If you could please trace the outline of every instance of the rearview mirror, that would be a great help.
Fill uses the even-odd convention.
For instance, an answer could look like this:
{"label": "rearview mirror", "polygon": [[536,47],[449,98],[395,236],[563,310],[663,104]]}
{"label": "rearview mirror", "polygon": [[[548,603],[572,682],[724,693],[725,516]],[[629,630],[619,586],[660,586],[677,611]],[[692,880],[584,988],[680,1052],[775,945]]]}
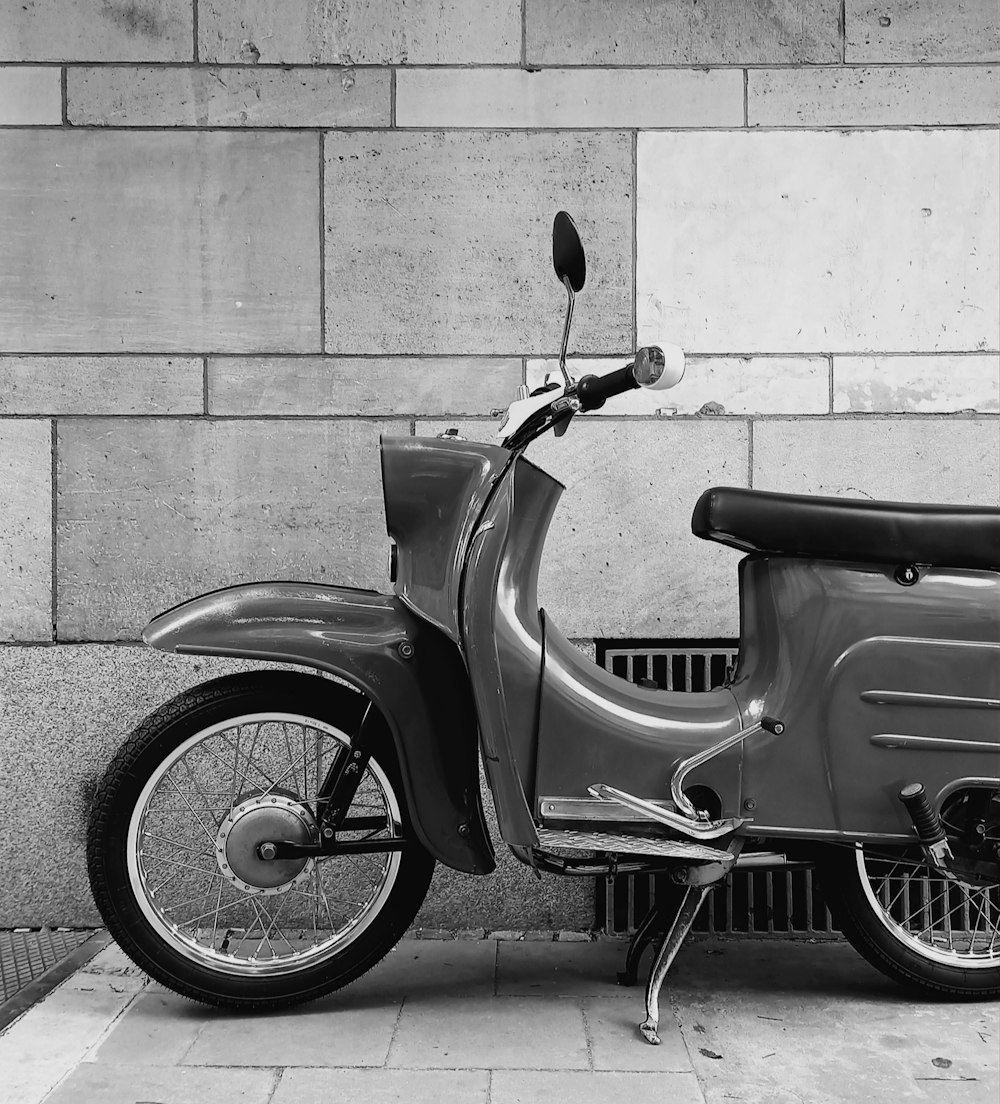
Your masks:
{"label": "rearview mirror", "polygon": [[562,283],[568,278],[572,290],[577,293],[584,287],[586,276],[586,264],[584,250],[574,221],[566,211],[559,211],[554,218],[552,241],[553,245],[553,263],[556,275]]}
{"label": "rearview mirror", "polygon": [[667,345],[665,349],[655,346],[645,347],[638,349],[634,359],[633,374],[636,382],[640,387],[651,390],[664,390],[676,385],[684,375],[684,353],[679,347]]}

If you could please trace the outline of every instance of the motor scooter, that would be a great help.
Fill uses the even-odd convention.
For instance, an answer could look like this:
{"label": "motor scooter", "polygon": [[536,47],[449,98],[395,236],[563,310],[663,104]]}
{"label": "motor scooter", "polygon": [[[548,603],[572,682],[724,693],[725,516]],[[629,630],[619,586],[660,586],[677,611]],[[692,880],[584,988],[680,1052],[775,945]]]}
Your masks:
{"label": "motor scooter", "polygon": [[1000,995],[1000,509],[807,497],[727,487],[706,490],[693,510],[694,534],[739,549],[741,632],[738,662],[722,687],[694,694],[626,682],[587,660],[537,605],[537,579],[543,542],[563,486],[524,456],[529,443],[631,389],[671,387],[684,373],[681,351],[643,348],[619,371],[573,380],[564,366],[575,296],[586,284],[585,254],[571,217],[560,211],[553,229],[553,263],[568,299],[557,377],[531,395],[523,386],[501,424],[498,444],[464,441],[454,430],[436,438],[384,437],[380,447],[393,593],[300,582],[254,582],[205,594],[154,617],[143,633],[146,644],[179,654],[239,657],[305,666],[316,673],[268,670],[216,679],[181,694],[145,719],[114,756],[99,788],[88,827],[88,865],[94,897],[111,934],[143,970],[176,992],[222,1007],[272,1009],[317,997],[355,980],[387,954],[415,918],[436,862],[482,876],[496,865],[479,792],[481,755],[504,843],[535,872],[571,876],[667,872],[682,896],[675,916],[653,908],[634,936],[620,980],[634,984],[643,948],[656,943],[641,1034],[657,1043],[659,989],[707,893],[736,868],[815,863],[843,934],[879,971],[926,994],[968,999]]}

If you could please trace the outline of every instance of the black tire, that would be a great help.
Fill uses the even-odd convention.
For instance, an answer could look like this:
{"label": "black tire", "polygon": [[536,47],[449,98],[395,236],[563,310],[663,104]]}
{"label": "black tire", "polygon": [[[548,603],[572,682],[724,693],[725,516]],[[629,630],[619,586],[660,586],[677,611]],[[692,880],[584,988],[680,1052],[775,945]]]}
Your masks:
{"label": "black tire", "polygon": [[[858,847],[830,847],[818,864],[828,905],[844,936],[871,965],[901,985],[931,997],[954,1000],[977,1000],[1000,996],[1000,940],[995,929],[1000,920],[1000,887],[982,888],[947,882],[922,863],[919,848],[896,852]],[[962,925],[962,902],[970,902],[972,918],[979,917],[981,938],[964,948],[968,935],[951,929]],[[970,953],[973,943],[981,949],[979,954]],[[945,942],[957,944],[957,949],[947,947]],[[987,940],[992,930],[992,950]],[[945,913],[951,911],[946,925]]]}
{"label": "black tire", "polygon": [[[388,828],[367,832],[369,838],[400,833],[409,841],[401,851],[320,860],[290,860],[281,870],[305,866],[277,888],[241,882],[239,878],[283,877],[276,862],[265,870],[253,853],[255,833],[268,816],[280,816],[306,834],[315,823],[306,793],[327,768],[330,754],[356,732],[368,703],[365,697],[331,680],[297,673],[265,671],[217,679],[186,692],[156,710],[133,731],[107,768],[91,812],[87,838],[88,871],[95,901],[111,935],[142,970],[177,993],[208,1004],[244,1010],[276,1009],[307,1001],[348,984],[378,963],[401,938],[424,900],[435,862],[415,837],[405,803],[395,749],[386,729],[379,739],[358,793],[370,813],[383,800]],[[328,897],[342,886],[345,899],[355,892],[352,881],[373,898],[348,917],[353,900],[346,901],[343,931],[338,928],[341,903]],[[303,754],[289,781],[274,772],[282,733],[290,764],[296,762],[299,736]],[[195,901],[167,905],[171,881],[178,896],[208,886]],[[209,774],[226,744],[235,746],[231,767]],[[183,919],[182,907],[196,913],[208,901],[209,913]],[[239,828],[244,851],[229,851]],[[241,728],[224,727],[237,718],[248,718]],[[295,722],[265,719],[270,715],[300,718]],[[212,937],[206,934],[215,898]],[[237,876],[234,855],[243,863]],[[264,935],[253,951],[258,929]]]}

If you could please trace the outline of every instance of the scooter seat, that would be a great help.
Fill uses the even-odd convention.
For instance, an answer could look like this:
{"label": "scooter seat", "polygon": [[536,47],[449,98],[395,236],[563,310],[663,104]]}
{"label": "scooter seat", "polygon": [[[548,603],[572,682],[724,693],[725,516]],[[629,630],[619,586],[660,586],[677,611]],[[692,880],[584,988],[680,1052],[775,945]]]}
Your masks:
{"label": "scooter seat", "polygon": [[924,564],[1000,571],[1000,508],[976,506],[931,505],[784,494],[719,486],[705,491],[697,502],[692,519],[693,534],[749,552],[859,562],[898,564]]}

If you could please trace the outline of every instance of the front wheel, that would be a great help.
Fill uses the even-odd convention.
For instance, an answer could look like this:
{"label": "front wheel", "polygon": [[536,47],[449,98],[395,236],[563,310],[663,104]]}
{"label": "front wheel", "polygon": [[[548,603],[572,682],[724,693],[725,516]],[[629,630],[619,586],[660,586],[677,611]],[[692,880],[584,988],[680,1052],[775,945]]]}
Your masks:
{"label": "front wheel", "polygon": [[312,999],[347,984],[375,965],[403,935],[425,896],[435,862],[415,838],[406,809],[394,747],[387,732],[379,739],[336,839],[377,844],[380,839],[405,837],[403,849],[264,861],[257,847],[270,839],[313,844],[318,838],[322,787],[333,763],[359,729],[368,700],[329,679],[283,672],[262,672],[219,679],[184,693],[154,712],[135,730],[112,761],[100,785],[88,828],[88,866],[94,898],[112,936],[140,968],[174,991],[207,1003],[240,1009],[273,1009]]}

